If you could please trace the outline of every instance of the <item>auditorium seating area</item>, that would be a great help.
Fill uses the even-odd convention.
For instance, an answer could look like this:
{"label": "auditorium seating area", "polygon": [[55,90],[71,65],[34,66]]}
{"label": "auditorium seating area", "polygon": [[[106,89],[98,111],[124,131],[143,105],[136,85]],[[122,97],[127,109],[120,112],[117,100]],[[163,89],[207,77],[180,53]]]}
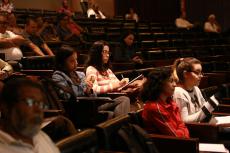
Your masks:
{"label": "auditorium seating area", "polygon": [[[176,58],[195,57],[202,61],[204,76],[200,84],[204,97],[208,97],[217,91],[218,86],[223,85],[228,94],[221,101],[220,107],[214,111],[214,115],[230,114],[230,36],[224,33],[217,34],[211,33],[206,33],[199,29],[185,30],[177,29],[173,23],[135,22],[122,19],[110,19],[100,20],[81,18],[76,18],[73,20],[86,30],[83,37],[85,41],[83,44],[68,42],[46,42],[53,50],[58,49],[62,44],[66,44],[70,45],[78,50],[78,70],[85,71],[84,65],[88,58],[89,50],[93,42],[100,40],[104,40],[108,41],[112,50],[119,44],[119,40],[121,35],[124,30],[130,30],[134,32],[135,36],[135,44],[139,49],[138,53],[143,59],[143,65],[137,68],[133,63],[126,62],[112,63],[113,70],[118,78],[122,76],[132,79],[141,74],[147,76],[150,71],[165,67],[171,66]],[[128,115],[119,117],[106,121],[107,114],[101,114],[97,112],[97,107],[105,102],[105,99],[73,99],[72,103],[68,102],[63,103],[57,95],[56,90],[50,79],[55,69],[55,63],[54,56],[46,56],[42,57],[36,56],[27,56],[23,57],[15,67],[16,71],[29,76],[36,76],[45,88],[51,110],[58,110],[58,114],[68,117],[80,131],[76,134],[57,142],[57,145],[60,149],[62,153],[83,153],[87,152],[98,153],[120,153],[129,152],[127,147],[118,135],[118,131],[122,125],[130,123],[141,125],[140,116],[141,110],[132,112]],[[159,153],[166,153],[170,152],[177,153],[199,153],[199,142],[216,143],[223,143],[230,146],[230,141],[224,139],[220,135],[221,127],[216,125],[200,124],[187,124],[192,138],[188,139],[182,138],[177,138],[155,134],[149,134],[150,138],[154,142]],[[57,15],[55,11],[35,9],[16,9],[14,13],[16,14],[18,23],[21,27],[24,27],[26,16],[31,16],[42,15],[51,22],[55,24]]]}

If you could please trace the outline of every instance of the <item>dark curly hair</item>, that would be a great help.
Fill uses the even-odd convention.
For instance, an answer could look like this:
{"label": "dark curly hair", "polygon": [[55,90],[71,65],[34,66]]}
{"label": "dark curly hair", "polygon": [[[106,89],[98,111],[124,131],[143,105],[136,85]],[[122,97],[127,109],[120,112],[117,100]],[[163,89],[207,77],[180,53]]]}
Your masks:
{"label": "dark curly hair", "polygon": [[143,84],[143,88],[140,94],[140,97],[143,102],[150,101],[156,101],[159,97],[162,91],[163,87],[163,83],[171,77],[172,73],[172,69],[168,67],[164,67],[166,68],[161,68],[154,70],[150,72],[147,78],[147,81]]}

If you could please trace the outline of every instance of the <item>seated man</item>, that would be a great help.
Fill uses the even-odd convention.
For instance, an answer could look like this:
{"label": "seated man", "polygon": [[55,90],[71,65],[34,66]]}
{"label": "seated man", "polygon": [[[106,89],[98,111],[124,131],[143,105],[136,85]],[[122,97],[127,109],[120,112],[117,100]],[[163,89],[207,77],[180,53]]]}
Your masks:
{"label": "seated man", "polygon": [[57,29],[56,28],[59,38],[61,38],[59,39],[63,41],[74,42],[78,42],[83,41],[82,38],[82,34],[84,31],[81,27],[74,22],[68,15],[64,14],[59,14],[58,19],[57,17],[58,22]]}
{"label": "seated man", "polygon": [[190,29],[194,27],[194,25],[188,21],[186,19],[186,13],[184,12],[183,11],[180,17],[176,19],[175,23],[177,28],[188,29]]}
{"label": "seated man", "polygon": [[57,36],[57,32],[55,28],[53,23],[50,23],[46,20],[44,20],[43,16],[37,16],[36,19],[38,31],[37,29],[37,35],[38,35],[43,39],[46,41],[59,41],[59,37]]}
{"label": "seated man", "polygon": [[41,131],[40,127],[43,120],[43,110],[45,103],[45,98],[44,93],[42,87],[38,84],[32,81],[26,79],[19,78],[13,79],[8,81],[3,88],[2,95],[1,105],[1,109],[2,117],[1,115],[0,138],[0,152],[5,153],[26,153],[24,152],[33,153],[58,153],[60,152],[53,142],[51,140],[45,133]]}
{"label": "seated man", "polygon": [[21,49],[20,51],[19,46],[26,43],[26,40],[22,37],[17,35],[12,32],[7,30],[8,23],[7,20],[7,16],[4,14],[0,14],[0,53],[3,53],[6,61],[15,60],[20,60],[23,55],[22,54]]}
{"label": "seated man", "polygon": [[138,14],[135,12],[133,8],[130,8],[129,11],[130,12],[126,14],[125,17],[126,20],[135,20],[137,23],[139,19],[138,17]]}
{"label": "seated man", "polygon": [[218,23],[214,14],[210,14],[208,17],[208,20],[205,22],[204,27],[204,31],[207,32],[220,33],[221,32],[221,28],[219,23]]}
{"label": "seated man", "polygon": [[40,36],[37,35],[37,24],[35,20],[31,18],[28,18],[26,22],[25,29],[22,35],[23,35],[23,37],[27,39],[28,43],[28,45],[32,50],[32,51],[36,53],[36,55],[42,56],[46,55],[43,53],[43,51],[47,53],[46,54],[52,56],[54,55],[52,51],[48,46],[43,40]]}
{"label": "seated man", "polygon": [[97,4],[93,4],[92,7],[87,10],[87,14],[88,18],[103,19],[107,18],[106,17],[99,9],[99,6]]}

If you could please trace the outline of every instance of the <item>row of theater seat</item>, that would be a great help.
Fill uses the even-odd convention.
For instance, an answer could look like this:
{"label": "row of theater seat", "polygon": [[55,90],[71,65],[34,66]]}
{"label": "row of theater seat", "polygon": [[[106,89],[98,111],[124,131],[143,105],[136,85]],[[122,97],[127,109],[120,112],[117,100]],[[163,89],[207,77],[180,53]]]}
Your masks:
{"label": "row of theater seat", "polygon": [[[140,125],[138,126],[143,127],[142,118],[141,120],[141,115],[142,109],[136,112],[132,112],[128,115],[115,118],[96,125],[94,129],[87,129],[75,135],[60,141],[56,144],[61,150],[61,151],[66,153],[79,152],[91,151],[96,153],[100,151],[101,152],[129,152],[128,147],[118,133],[118,132],[121,127],[130,123]],[[156,134],[149,134],[148,136],[154,144],[160,153],[176,152],[179,153],[199,153],[199,142],[208,143],[225,143],[226,146],[230,144],[221,136],[221,126],[213,125],[206,123],[190,123],[192,124],[187,124],[190,134],[192,138],[188,139],[172,137],[173,136],[168,136]],[[84,141],[87,139],[89,141]],[[227,111],[229,112],[229,108]]]}
{"label": "row of theater seat", "polygon": [[[62,153],[75,153],[90,152],[95,153],[102,152],[121,153],[129,152],[128,147],[118,134],[118,130],[124,125],[130,123],[130,116],[126,116],[118,117],[97,125],[96,125],[95,129],[87,129],[75,135],[57,142],[57,145],[60,149]],[[151,141],[153,141],[160,153],[176,152],[179,153],[198,153],[198,139],[194,138],[188,139],[179,138],[168,136],[153,134],[149,137],[151,137]]]}

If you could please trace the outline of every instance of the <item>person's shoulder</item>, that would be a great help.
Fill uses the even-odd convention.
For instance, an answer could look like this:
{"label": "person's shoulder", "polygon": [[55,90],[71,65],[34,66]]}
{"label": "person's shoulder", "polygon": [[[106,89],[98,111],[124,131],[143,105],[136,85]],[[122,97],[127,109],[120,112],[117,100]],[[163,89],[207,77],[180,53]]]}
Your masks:
{"label": "person's shoulder", "polygon": [[90,7],[87,11],[87,13],[94,13],[94,10],[91,8]]}
{"label": "person's shoulder", "polygon": [[201,93],[201,91],[199,87],[198,86],[194,86],[194,91],[198,93]]}
{"label": "person's shoulder", "polygon": [[50,139],[48,135],[44,132],[41,130],[37,133],[38,134],[34,136],[37,137],[41,137]]}
{"label": "person's shoulder", "polygon": [[178,99],[176,98],[183,99],[188,99],[185,97],[189,97],[189,95],[187,91],[181,87],[175,87],[174,94],[173,93],[173,98],[174,98]]}
{"label": "person's shoulder", "polygon": [[0,130],[0,143],[5,143],[3,144],[10,143],[13,141],[15,141],[15,140],[10,134],[6,132],[1,129]]}
{"label": "person's shoulder", "polygon": [[203,24],[205,25],[209,25],[212,24],[208,21],[207,21]]}
{"label": "person's shoulder", "polygon": [[49,136],[44,132],[41,130],[35,135],[34,139],[35,139],[40,142],[42,141],[46,143],[50,143],[46,145],[49,145],[51,142],[53,145],[53,142]]}
{"label": "person's shoulder", "polygon": [[183,19],[179,17],[174,20],[178,21]]}
{"label": "person's shoulder", "polygon": [[113,74],[113,71],[109,68],[108,67],[107,71],[109,74]]}
{"label": "person's shoulder", "polygon": [[177,94],[182,93],[186,93],[187,91],[181,87],[177,86],[179,87],[175,87],[175,89],[174,93],[179,93]]}
{"label": "person's shoulder", "polygon": [[157,109],[157,103],[153,101],[147,101],[144,106],[144,111],[148,112],[149,111],[156,111]]}
{"label": "person's shoulder", "polygon": [[86,71],[97,71],[97,69],[93,66],[88,66],[86,69]]}
{"label": "person's shoulder", "polygon": [[52,76],[52,78],[64,78],[65,75],[67,77],[65,73],[61,71],[57,70],[55,71],[54,72]]}

